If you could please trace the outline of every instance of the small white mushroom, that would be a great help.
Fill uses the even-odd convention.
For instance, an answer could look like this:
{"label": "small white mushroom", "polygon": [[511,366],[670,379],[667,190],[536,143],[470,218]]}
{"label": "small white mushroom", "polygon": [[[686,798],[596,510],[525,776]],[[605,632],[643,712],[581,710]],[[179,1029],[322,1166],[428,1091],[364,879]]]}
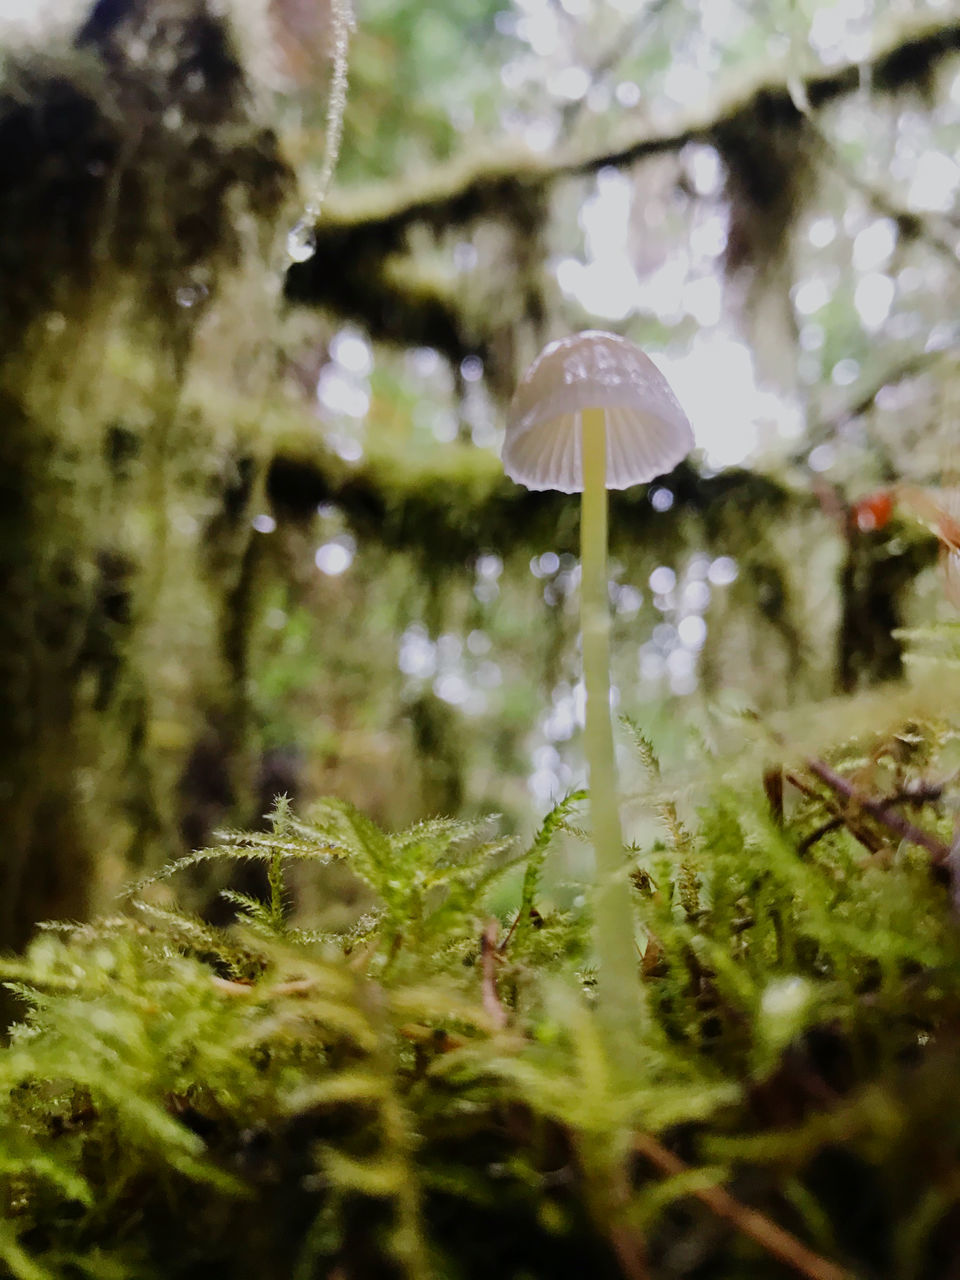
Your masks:
{"label": "small white mushroom", "polygon": [[600,331],[587,331],[549,344],[527,371],[517,389],[510,408],[502,457],[506,475],[530,489],[581,492],[584,488],[584,435],[599,420],[593,411],[601,410],[606,439],[605,488],[622,489],[647,481],[674,468],[694,447],[690,425],[664,376],[640,349],[623,337]]}
{"label": "small white mushroom", "polygon": [[598,880],[594,909],[596,949],[599,963],[599,1005],[613,1039],[621,1044],[637,1013],[637,952],[619,815],[614,747],[610,710],[607,545],[607,488],[621,489],[648,481],[678,465],[694,445],[691,428],[664,376],[641,350],[622,337],[599,331],[587,331],[548,345],[523,377],[510,407],[502,456],[506,475],[530,489],[581,493],[581,633],[586,706],[585,751],[589,768],[591,816]]}

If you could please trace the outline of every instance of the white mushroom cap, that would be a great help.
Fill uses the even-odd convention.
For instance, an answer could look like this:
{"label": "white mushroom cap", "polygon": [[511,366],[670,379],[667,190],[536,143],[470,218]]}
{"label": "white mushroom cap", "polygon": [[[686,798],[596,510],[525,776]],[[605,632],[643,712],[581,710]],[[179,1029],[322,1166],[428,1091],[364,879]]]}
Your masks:
{"label": "white mushroom cap", "polygon": [[532,364],[518,386],[509,410],[502,459],[507,476],[530,489],[580,492],[583,488],[580,411],[591,407],[605,410],[607,449],[607,488],[620,489],[644,482],[673,469],[695,445],[690,425],[664,376],[638,347],[620,336],[600,331],[587,331],[549,344]]}

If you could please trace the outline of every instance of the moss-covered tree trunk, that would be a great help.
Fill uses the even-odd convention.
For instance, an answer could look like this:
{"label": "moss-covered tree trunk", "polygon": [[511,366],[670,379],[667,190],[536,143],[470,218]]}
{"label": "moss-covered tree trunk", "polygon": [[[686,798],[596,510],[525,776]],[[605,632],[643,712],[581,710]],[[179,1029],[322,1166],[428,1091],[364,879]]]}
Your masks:
{"label": "moss-covered tree trunk", "polygon": [[248,507],[261,481],[253,427],[216,398],[247,404],[253,419],[269,327],[249,324],[274,309],[270,281],[273,232],[290,176],[260,115],[227,16],[207,0],[99,0],[69,46],[9,58],[0,83],[0,805],[4,826],[0,873],[0,947],[20,947],[37,918],[86,914],[95,866],[107,881],[121,879],[126,865],[174,848],[203,783],[185,776],[201,742],[214,737],[219,782],[206,788],[221,811],[235,801],[243,753],[243,651],[250,572]]}

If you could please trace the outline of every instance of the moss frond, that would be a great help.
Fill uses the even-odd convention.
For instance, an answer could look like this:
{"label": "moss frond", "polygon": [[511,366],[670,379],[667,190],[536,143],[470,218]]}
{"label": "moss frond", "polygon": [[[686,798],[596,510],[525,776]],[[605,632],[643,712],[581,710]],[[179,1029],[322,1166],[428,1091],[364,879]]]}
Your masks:
{"label": "moss frond", "polygon": [[[227,835],[217,856],[244,862],[255,856],[272,870],[264,898],[233,893],[237,922],[222,930],[180,913],[149,884],[131,914],[39,933],[23,960],[3,962],[2,976],[25,1010],[0,1058],[0,1258],[14,1277],[134,1274],[188,1280],[195,1262],[237,1276],[448,1276],[617,1274],[624,1255],[647,1257],[651,1275],[672,1279],[671,1240],[703,1257],[704,1275],[893,1275],[938,1280],[937,1260],[960,1212],[960,1116],[954,1098],[960,999],[960,950],[949,859],[956,797],[955,735],[945,716],[889,725],[785,767],[782,801],[774,811],[762,787],[720,786],[683,825],[684,840],[637,845],[631,853],[647,1015],[631,1046],[631,1068],[610,1060],[593,1005],[588,910],[554,908],[541,893],[545,857],[559,832],[574,834],[579,793],[562,800],[520,853],[479,824],[440,818],[391,834],[342,801],[324,801],[301,818],[281,801],[266,833]],[[339,933],[299,921],[284,873],[293,861],[320,874],[331,858],[357,876],[353,923]],[[503,875],[525,862],[502,925],[492,905],[506,903]],[[688,911],[680,866],[696,867],[697,911]]]}

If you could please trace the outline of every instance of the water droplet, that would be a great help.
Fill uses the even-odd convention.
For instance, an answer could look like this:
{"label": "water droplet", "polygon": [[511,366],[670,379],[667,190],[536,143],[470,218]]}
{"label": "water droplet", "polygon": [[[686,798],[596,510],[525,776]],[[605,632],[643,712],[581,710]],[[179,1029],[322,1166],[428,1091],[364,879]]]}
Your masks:
{"label": "water droplet", "polygon": [[150,49],[147,41],[141,38],[135,38],[129,40],[127,44],[127,54],[131,63],[138,65],[145,63],[149,57]]}
{"label": "water droplet", "polygon": [[309,260],[314,254],[316,250],[316,237],[312,222],[303,217],[292,227],[287,236],[286,246],[289,259],[294,262],[304,262]]}
{"label": "water droplet", "polygon": [[178,306],[188,309],[194,307],[206,297],[208,290],[203,284],[191,283],[177,288],[175,295],[175,299]]}

